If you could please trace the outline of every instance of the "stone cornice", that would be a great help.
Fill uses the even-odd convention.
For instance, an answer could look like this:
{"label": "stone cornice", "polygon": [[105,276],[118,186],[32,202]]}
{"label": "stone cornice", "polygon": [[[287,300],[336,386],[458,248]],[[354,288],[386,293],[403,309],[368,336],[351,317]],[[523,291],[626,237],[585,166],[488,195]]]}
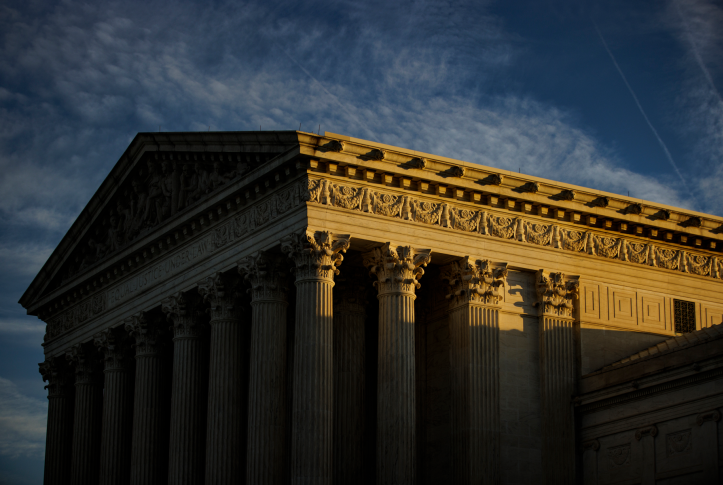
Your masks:
{"label": "stone cornice", "polygon": [[[390,185],[411,186],[422,179],[430,184],[440,186],[452,193],[457,189],[467,193],[467,197],[486,197],[495,196],[505,202],[512,200],[517,206],[527,204],[536,208],[545,207],[564,211],[567,218],[578,214],[581,219],[594,218],[593,226],[600,227],[608,220],[613,226],[628,225],[626,231],[633,233],[641,226],[644,232],[656,227],[660,238],[665,238],[666,232],[670,232],[674,239],[687,234],[694,245],[696,239],[708,238],[710,242],[717,242],[715,250],[720,252],[723,229],[723,217],[686,210],[666,205],[592,189],[448,158],[331,133],[325,133],[325,138],[319,140],[316,151],[308,154],[329,160],[320,169],[335,176],[355,165],[363,171],[372,170],[375,177],[388,175]],[[343,150],[331,150],[327,148],[335,143],[343,143]],[[376,152],[382,152],[384,156],[380,158],[372,156]]]}
{"label": "stone cornice", "polygon": [[444,227],[481,236],[513,240],[542,247],[664,269],[706,277],[720,279],[723,275],[723,261],[714,252],[698,250],[689,251],[687,248],[630,235],[625,236],[590,227],[567,220],[533,214],[506,211],[498,207],[461,197],[456,199],[397,187],[366,183],[327,175],[319,178],[312,175],[309,184],[310,202],[326,206],[362,212],[419,223]]}

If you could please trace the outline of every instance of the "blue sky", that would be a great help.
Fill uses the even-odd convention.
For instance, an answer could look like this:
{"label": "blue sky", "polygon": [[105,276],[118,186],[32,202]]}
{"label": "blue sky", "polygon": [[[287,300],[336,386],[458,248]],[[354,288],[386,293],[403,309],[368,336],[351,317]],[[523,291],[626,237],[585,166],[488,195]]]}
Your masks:
{"label": "blue sky", "polygon": [[25,315],[17,300],[135,134],[140,131],[295,129],[330,131],[564,181],[723,216],[723,3],[708,0],[662,1],[404,1],[228,2],[51,2],[6,0],[0,7],[0,361],[0,484],[41,483],[46,401],[37,365],[42,359],[43,323]]}

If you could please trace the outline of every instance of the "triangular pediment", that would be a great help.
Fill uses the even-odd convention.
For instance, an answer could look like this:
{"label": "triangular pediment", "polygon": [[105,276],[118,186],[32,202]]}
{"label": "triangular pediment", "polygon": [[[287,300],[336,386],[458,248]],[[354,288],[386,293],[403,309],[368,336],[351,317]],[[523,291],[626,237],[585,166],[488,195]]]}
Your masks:
{"label": "triangular pediment", "polygon": [[74,285],[112,259],[117,259],[138,242],[170,221],[202,205],[204,201],[225,188],[242,184],[254,171],[298,146],[298,133],[293,131],[275,132],[154,133],[139,133],[120,158],[21,298],[20,303],[27,309],[65,285]]}

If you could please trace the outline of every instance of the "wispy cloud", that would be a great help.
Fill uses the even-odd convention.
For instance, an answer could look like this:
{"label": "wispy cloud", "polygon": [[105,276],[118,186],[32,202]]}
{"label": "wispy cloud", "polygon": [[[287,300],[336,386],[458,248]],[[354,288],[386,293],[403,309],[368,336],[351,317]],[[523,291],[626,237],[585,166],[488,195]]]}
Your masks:
{"label": "wispy cloud", "polygon": [[23,456],[37,456],[42,457],[44,452],[47,415],[47,401],[31,398],[21,393],[13,382],[0,376],[0,454],[12,458]]}

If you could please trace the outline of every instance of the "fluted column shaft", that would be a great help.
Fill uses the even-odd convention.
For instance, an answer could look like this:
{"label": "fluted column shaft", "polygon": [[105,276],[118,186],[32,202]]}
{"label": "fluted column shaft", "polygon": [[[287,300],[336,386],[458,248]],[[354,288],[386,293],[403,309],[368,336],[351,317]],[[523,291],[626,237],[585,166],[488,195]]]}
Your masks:
{"label": "fluted column shaft", "polygon": [[75,370],[75,404],[74,408],[71,477],[70,484],[75,485],[93,485],[98,484],[103,397],[102,377],[99,367],[99,363],[94,359],[94,355],[86,350],[86,346],[77,345],[67,354],[68,360],[74,364]]}
{"label": "fluted column shaft", "polygon": [[287,288],[288,262],[279,256],[263,252],[246,258],[239,263],[239,270],[251,285],[252,299],[252,318],[249,375],[249,401],[246,485],[280,485],[284,483],[285,472],[284,466],[287,462],[286,444],[287,420],[287,383],[286,379],[287,357]]}
{"label": "fluted column shaft", "polygon": [[575,483],[576,471],[575,428],[574,411],[572,399],[575,392],[577,375],[577,354],[575,334],[574,301],[578,297],[579,285],[576,278],[568,279],[561,273],[548,273],[540,270],[537,275],[537,286],[539,314],[542,420],[542,457],[544,484],[571,485]]}
{"label": "fluted column shaft", "polygon": [[247,348],[244,344],[245,321],[242,317],[238,291],[240,278],[217,274],[198,284],[199,291],[211,305],[210,338],[210,352],[207,411],[205,480],[206,485],[222,485],[242,483],[245,475],[245,453],[244,446],[246,441],[247,409],[246,392],[243,385],[248,372]]}
{"label": "fluted column shaft", "polygon": [[167,478],[168,438],[168,412],[166,408],[168,388],[166,380],[166,366],[162,352],[161,330],[158,324],[147,322],[145,316],[137,316],[126,323],[126,328],[136,340],[135,360],[136,364],[133,415],[132,444],[130,476],[130,485],[154,485],[166,482]]}
{"label": "fluted column shaft", "polygon": [[342,287],[335,290],[333,342],[334,392],[334,410],[333,441],[334,455],[333,482],[354,485],[363,483],[364,475],[364,407],[365,375],[365,325],[366,315],[363,283],[367,277],[352,273],[344,282]]}
{"label": "fluted column shaft", "polygon": [[377,485],[413,485],[415,481],[415,433],[416,429],[415,412],[415,375],[414,310],[415,290],[420,286],[417,280],[424,274],[421,267],[429,261],[430,250],[416,250],[410,247],[386,245],[364,255],[364,263],[378,279],[379,319],[377,406]]}
{"label": "fluted column shaft", "polygon": [[69,484],[73,435],[74,396],[73,380],[67,368],[56,358],[40,364],[40,370],[44,380],[48,381],[48,412],[44,475],[44,485],[64,485]]}
{"label": "fluted column shaft", "polygon": [[100,473],[99,484],[104,485],[127,485],[130,479],[131,443],[132,437],[128,430],[132,428],[133,418],[133,406],[134,384],[130,354],[129,344],[118,330],[107,329],[94,337],[95,343],[104,354],[104,389],[102,427],[100,451]]}
{"label": "fluted column shaft", "polygon": [[345,251],[349,244],[349,236],[337,236],[329,233],[317,232],[294,235],[282,242],[282,249],[294,260],[296,268],[296,301],[293,381],[291,481],[292,485],[314,485],[331,484],[333,465],[333,360],[333,302],[332,293],[334,275],[339,271],[335,268],[341,261],[340,251]]}
{"label": "fluted column shaft", "polygon": [[168,472],[168,485],[202,485],[204,481],[205,462],[206,418],[208,379],[208,357],[204,338],[206,328],[199,314],[195,298],[178,293],[162,301],[162,309],[173,323],[173,365]]}
{"label": "fluted column shaft", "polygon": [[542,454],[545,484],[573,484],[575,479],[575,435],[574,412],[572,402],[576,382],[574,324],[574,320],[542,316],[540,320],[541,389],[543,433]]}
{"label": "fluted column shaft", "polygon": [[457,485],[480,484],[497,485],[500,481],[499,338],[499,311],[507,272],[506,265],[491,263],[487,260],[475,259],[467,256],[444,267],[441,278],[449,281],[451,292],[446,296],[450,301],[449,325],[450,337],[452,443],[453,483]]}

